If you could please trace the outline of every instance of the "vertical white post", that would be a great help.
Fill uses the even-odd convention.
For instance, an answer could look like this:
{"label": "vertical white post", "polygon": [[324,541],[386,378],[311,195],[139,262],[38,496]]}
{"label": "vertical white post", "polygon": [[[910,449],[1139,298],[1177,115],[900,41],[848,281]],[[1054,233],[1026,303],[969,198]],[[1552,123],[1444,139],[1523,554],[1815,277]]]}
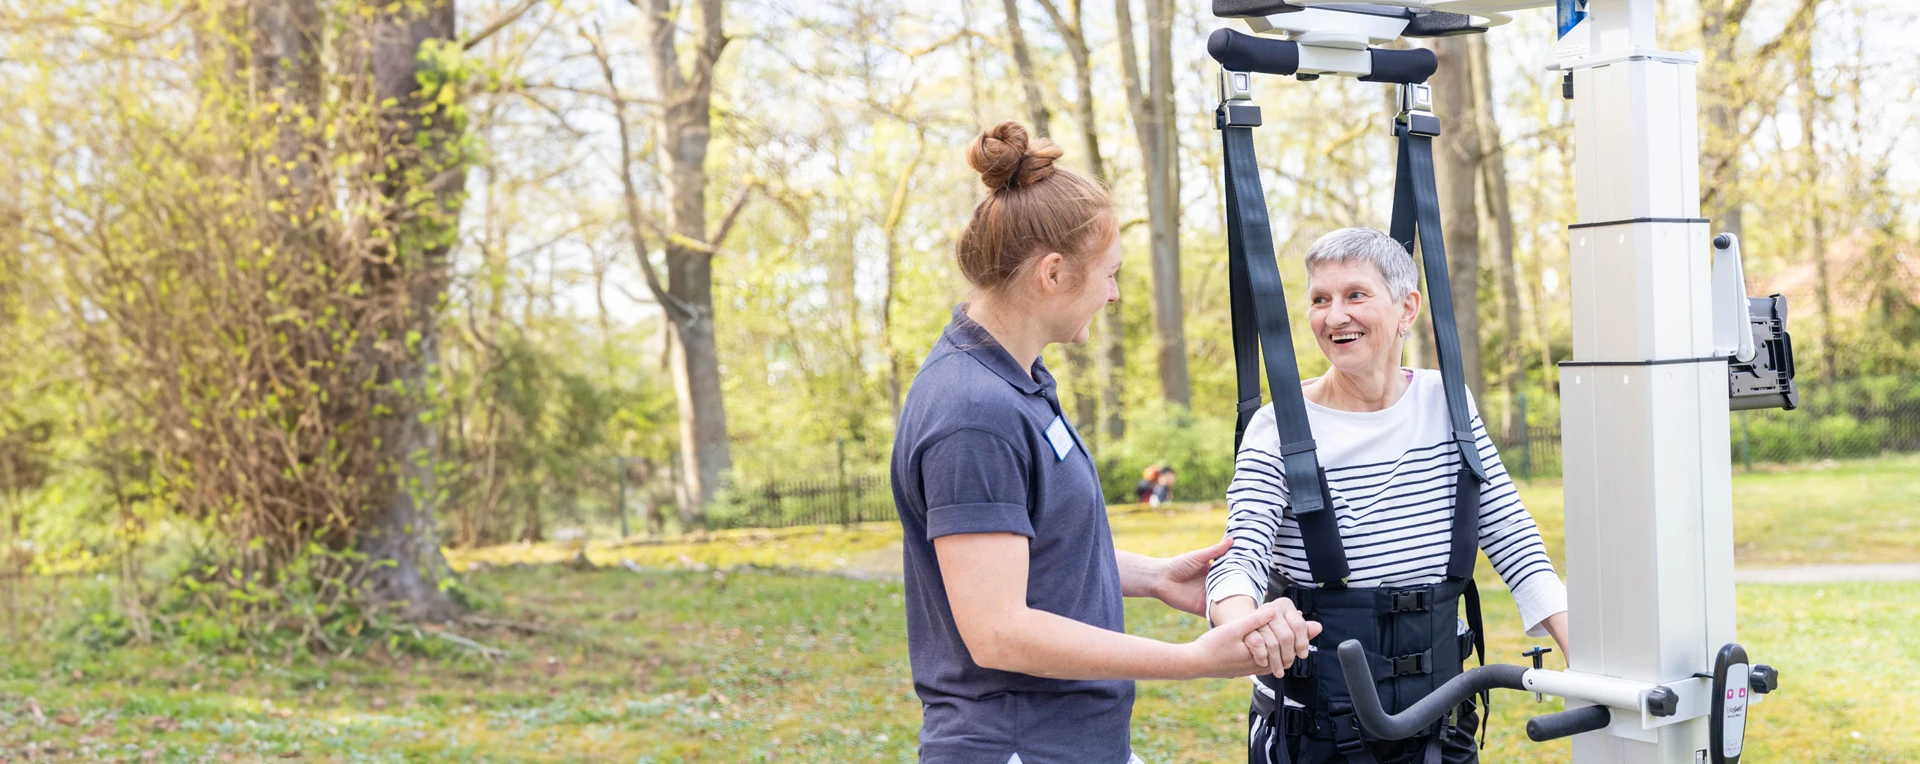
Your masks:
{"label": "vertical white post", "polygon": [[[1589,48],[1561,64],[1574,73],[1578,223],[1570,228],[1574,356],[1561,367],[1567,562],[1574,671],[1659,683],[1672,682],[1711,668],[1716,649],[1734,639],[1729,424],[1725,361],[1699,359],[1713,355],[1710,231],[1699,211],[1697,112],[1693,60],[1658,50],[1654,36],[1655,0],[1591,0]],[[1618,713],[1612,728],[1574,738],[1576,764],[1693,764],[1709,745],[1705,718],[1644,730],[1640,718]]]}

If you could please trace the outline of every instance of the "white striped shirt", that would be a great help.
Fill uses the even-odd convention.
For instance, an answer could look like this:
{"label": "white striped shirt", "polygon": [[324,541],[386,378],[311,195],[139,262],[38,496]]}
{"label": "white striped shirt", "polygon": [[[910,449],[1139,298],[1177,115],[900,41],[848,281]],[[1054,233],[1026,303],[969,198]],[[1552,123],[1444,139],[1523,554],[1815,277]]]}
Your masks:
{"label": "white striped shirt", "polygon": [[[1450,529],[1461,456],[1453,443],[1440,372],[1414,369],[1408,389],[1392,406],[1377,412],[1346,412],[1307,402],[1308,418],[1330,489],[1332,505],[1351,570],[1350,587],[1402,587],[1442,582],[1450,553]],[[1246,430],[1227,495],[1230,551],[1213,565],[1207,580],[1209,603],[1240,594],[1261,602],[1275,559],[1288,577],[1308,587],[1311,579],[1300,529],[1290,510],[1272,404],[1259,410]],[[1546,554],[1535,523],[1521,501],[1470,399],[1472,427],[1489,480],[1481,486],[1478,544],[1512,592],[1529,636],[1546,636],[1540,622],[1566,608],[1567,592]]]}

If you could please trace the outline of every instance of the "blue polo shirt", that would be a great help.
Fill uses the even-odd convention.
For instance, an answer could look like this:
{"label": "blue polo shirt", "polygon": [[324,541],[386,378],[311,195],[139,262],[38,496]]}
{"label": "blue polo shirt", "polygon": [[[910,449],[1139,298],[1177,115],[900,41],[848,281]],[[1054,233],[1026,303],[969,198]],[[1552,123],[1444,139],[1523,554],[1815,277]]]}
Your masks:
{"label": "blue polo shirt", "polygon": [[892,489],[903,528],[905,601],[914,685],[924,707],[919,760],[928,764],[1007,764],[1016,753],[1023,764],[1125,764],[1129,758],[1129,721],[1135,692],[1132,681],[1070,681],[983,668],[973,661],[955,625],[932,541],[942,535],[1011,532],[1030,538],[1027,605],[1115,632],[1124,632],[1123,602],[1109,525],[1096,469],[1082,442],[1064,418],[1052,376],[1037,359],[1028,375],[989,333],[966,315],[963,303],[930,352],[912,384],[898,422],[891,467]]}

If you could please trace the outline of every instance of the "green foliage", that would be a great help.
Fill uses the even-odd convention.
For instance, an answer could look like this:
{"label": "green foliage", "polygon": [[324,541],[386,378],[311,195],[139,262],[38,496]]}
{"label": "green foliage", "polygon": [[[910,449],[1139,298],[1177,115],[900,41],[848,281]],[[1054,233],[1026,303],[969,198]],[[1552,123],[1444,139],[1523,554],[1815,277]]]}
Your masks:
{"label": "green foliage", "polygon": [[1231,480],[1233,469],[1233,419],[1219,416],[1197,416],[1178,404],[1158,403],[1131,410],[1127,435],[1118,443],[1102,446],[1097,452],[1104,492],[1110,501],[1132,501],[1135,486],[1146,466],[1170,465],[1176,472],[1180,485],[1225,487]]}

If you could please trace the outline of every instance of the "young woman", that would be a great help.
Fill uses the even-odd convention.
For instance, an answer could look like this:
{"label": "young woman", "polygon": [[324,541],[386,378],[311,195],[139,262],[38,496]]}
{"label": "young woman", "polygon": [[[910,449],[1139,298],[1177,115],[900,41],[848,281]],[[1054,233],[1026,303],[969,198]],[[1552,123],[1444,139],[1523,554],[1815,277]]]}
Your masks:
{"label": "young woman", "polygon": [[[1420,306],[1413,260],[1388,234],[1362,227],[1332,231],[1311,246],[1306,256],[1310,329],[1332,368],[1301,386],[1351,574],[1339,590],[1312,587],[1308,548],[1289,505],[1274,408],[1263,406],[1246,429],[1227,496],[1231,551],[1214,566],[1207,584],[1215,622],[1252,612],[1271,585],[1330,632],[1309,658],[1309,670],[1283,681],[1284,698],[1256,682],[1250,721],[1248,761],[1256,764],[1453,763],[1475,762],[1473,703],[1465,703],[1450,722],[1403,742],[1364,741],[1356,733],[1332,647],[1349,637],[1392,659],[1405,655],[1419,660],[1394,661],[1393,682],[1455,674],[1473,642],[1454,606],[1462,594],[1444,587],[1460,455],[1454,442],[1440,372],[1403,368],[1399,360]],[[1510,589],[1530,636],[1551,634],[1566,655],[1566,593],[1477,413],[1470,423],[1489,480],[1479,487],[1477,541]],[[1426,694],[1395,684],[1402,707]]]}
{"label": "young woman", "polygon": [[1237,677],[1286,668],[1314,634],[1288,602],[1259,607],[1185,645],[1125,635],[1122,596],[1153,596],[1187,612],[1203,613],[1206,562],[1226,550],[1226,543],[1165,561],[1114,550],[1096,468],[1062,409],[1040,352],[1050,343],[1085,343],[1092,318],[1116,293],[1121,254],[1113,212],[1102,187],[1055,165],[1062,152],[1047,140],[1032,141],[1019,124],[1008,121],[978,135],[967,156],[987,190],[957,245],[958,266],[974,288],[972,301],[961,304],[920,368],[899,417],[891,468],[895,502],[902,522],[909,649],[916,690],[924,705],[919,759],[930,764],[1127,764],[1131,759],[1129,724],[1135,680]]}

